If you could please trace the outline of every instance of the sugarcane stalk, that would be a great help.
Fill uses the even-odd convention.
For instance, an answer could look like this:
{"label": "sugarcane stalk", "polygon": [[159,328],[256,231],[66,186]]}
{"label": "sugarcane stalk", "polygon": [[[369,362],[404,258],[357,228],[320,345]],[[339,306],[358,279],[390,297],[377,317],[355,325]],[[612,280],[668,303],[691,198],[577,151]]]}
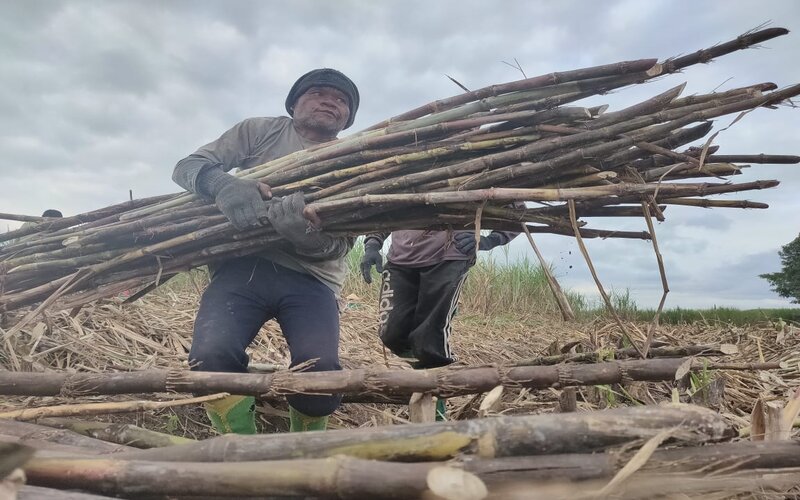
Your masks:
{"label": "sugarcane stalk", "polygon": [[124,443],[112,443],[66,429],[56,429],[42,425],[5,419],[0,419],[0,435],[19,437],[19,442],[24,444],[28,441],[45,442],[53,443],[86,449],[94,453],[113,453],[132,449]]}
{"label": "sugarcane stalk", "polygon": [[41,223],[31,227],[8,232],[0,235],[0,242],[3,242],[29,235],[42,231],[53,231],[69,227],[76,224],[90,222],[123,212],[131,209],[154,204],[174,196],[174,195],[159,196],[129,201],[103,208],[90,212],[70,217],[60,218],[51,218]]}
{"label": "sugarcane stalk", "polygon": [[563,321],[575,321],[575,316],[572,310],[566,295],[561,288],[557,280],[553,275],[545,261],[543,256],[536,245],[526,224],[522,224],[522,228],[526,236],[540,263],[540,267],[543,271],[561,313]]}
{"label": "sugarcane stalk", "polygon": [[[40,439],[34,436],[18,436],[11,434],[0,433],[0,451],[11,446],[23,446],[35,450],[36,456],[69,457],[92,456],[102,455],[108,452],[103,448],[97,448],[78,446],[68,444],[64,444],[45,439]],[[3,458],[2,452],[0,458]]]}
{"label": "sugarcane stalk", "polygon": [[[746,470],[763,470],[792,468],[800,466],[800,445],[796,442],[744,442],[708,444],[708,445],[655,450],[640,471],[651,471],[662,474],[702,471],[706,474],[713,475]],[[480,477],[490,487],[515,480],[568,479],[576,481],[613,476],[630,458],[633,452],[628,451],[621,453],[582,453],[498,458],[466,457],[463,464],[464,469]]]}
{"label": "sugarcane stalk", "polygon": [[[344,394],[398,397],[410,397],[414,392],[429,393],[444,398],[487,392],[498,386],[538,388],[624,383],[630,381],[657,381],[672,380],[678,368],[688,364],[690,371],[722,369],[753,371],[779,369],[779,362],[733,364],[689,362],[687,358],[658,358],[643,360],[615,361],[593,364],[566,364],[547,366],[489,366],[409,371],[403,370],[358,369],[329,372],[299,372],[284,371],[266,374],[251,374],[156,370],[116,373],[34,373],[0,372],[0,394],[30,396],[120,394],[166,392],[182,392],[200,394],[228,393],[276,398],[288,394]],[[21,413],[34,416],[40,412]]]}
{"label": "sugarcane stalk", "polygon": [[38,223],[47,220],[46,218],[37,216],[31,216],[19,214],[4,213],[0,213],[0,220],[9,220],[23,222],[33,222]]}
{"label": "sugarcane stalk", "polygon": [[438,100],[374,125],[367,130],[381,129],[395,122],[409,121],[433,113],[445,111],[459,105],[505,93],[532,89],[564,82],[646,71],[655,65],[658,59],[642,59],[634,61],[626,61],[605,65],[565,72],[552,73],[498,85],[493,85],[445,99]]}
{"label": "sugarcane stalk", "polygon": [[707,208],[725,208],[764,209],[769,208],[769,205],[764,203],[745,200],[715,200],[688,198],[670,198],[660,200],[660,202],[669,205],[674,205],[693,206]]}
{"label": "sugarcane stalk", "polygon": [[800,156],[790,155],[778,155],[759,154],[755,155],[712,155],[708,156],[707,161],[711,163],[741,163],[764,164],[795,164],[800,163]]}
{"label": "sugarcane stalk", "polygon": [[554,183],[540,186],[545,189],[552,188],[586,187],[591,186],[611,184],[611,180],[614,180],[619,175],[615,172],[607,171],[603,171],[582,176],[563,179],[565,180]]}
{"label": "sugarcane stalk", "polygon": [[[627,206],[609,206],[592,208],[583,206],[579,206],[577,209],[577,214],[579,218],[600,217],[641,217],[641,211],[639,207]],[[659,210],[663,212],[667,209],[665,202],[661,200],[662,205],[659,205]]]}
{"label": "sugarcane stalk", "polygon": [[706,163],[699,168],[697,163],[678,163],[678,164],[656,168],[640,172],[641,177],[647,182],[657,181],[665,179],[718,176],[739,174],[742,168],[746,168],[750,165],[737,165],[726,163]]}
{"label": "sugarcane stalk", "polygon": [[[623,359],[639,356],[634,348],[625,348],[614,350],[604,350],[581,353],[570,353],[525,359],[512,363],[516,366],[533,366],[552,365],[562,363],[573,363],[600,362],[610,359]],[[736,346],[731,344],[714,344],[712,345],[678,346],[665,346],[651,348],[648,354],[648,358],[669,357],[702,356],[723,356],[738,353]]]}
{"label": "sugarcane stalk", "polygon": [[17,500],[108,500],[115,497],[110,497],[74,491],[66,491],[59,489],[34,486],[28,485],[24,485],[17,492]]}
{"label": "sugarcane stalk", "polygon": [[[50,417],[37,419],[36,423],[40,426],[44,426],[68,430],[78,434],[106,442],[124,445],[128,447],[145,448],[158,448],[195,442],[194,439],[162,433],[136,426],[131,424],[84,421],[65,418]],[[4,424],[10,423],[0,419],[0,431]],[[22,422],[13,422],[18,426]]]}
{"label": "sugarcane stalk", "polygon": [[783,28],[767,28],[762,30],[752,31],[741,35],[735,39],[730,41],[715,45],[706,49],[702,49],[690,54],[668,60],[660,64],[663,72],[673,72],[698,63],[707,63],[713,59],[732,52],[752,47],[767,40],[780,36],[786,35],[790,32]]}
{"label": "sugarcane stalk", "polygon": [[[671,149],[677,148],[705,136],[711,129],[714,123],[709,121],[692,127],[679,129],[669,135],[665,138],[651,143],[656,145]],[[603,170],[612,170],[624,166],[630,162],[648,156],[648,152],[638,148],[632,148],[621,152],[616,153],[604,158],[593,160]]]}
{"label": "sugarcane stalk", "polygon": [[679,98],[670,103],[668,107],[673,108],[696,104],[706,101],[738,95],[747,95],[751,97],[757,96],[764,92],[772,91],[778,88],[774,83],[768,82],[742,87],[720,92],[713,92],[708,94],[692,95]]}
{"label": "sugarcane stalk", "polygon": [[692,184],[622,184],[560,189],[528,189],[496,188],[480,189],[452,192],[366,195],[311,204],[306,208],[320,215],[338,211],[352,210],[372,205],[401,206],[475,202],[489,200],[507,202],[522,200],[527,201],[548,201],[589,200],[603,196],[652,195],[657,194],[667,197],[681,197],[691,193],[706,195],[755,189],[764,189],[774,187],[780,184],[775,179],[737,184],[716,184],[712,183]]}
{"label": "sugarcane stalk", "polygon": [[333,189],[339,180],[346,179],[365,174],[383,170],[387,168],[408,163],[413,164],[417,162],[440,159],[464,151],[476,151],[490,149],[496,149],[506,146],[512,146],[529,143],[540,138],[535,135],[525,135],[478,142],[467,142],[431,148],[421,151],[398,155],[385,159],[348,168],[335,170],[329,173],[312,177],[283,186],[275,194],[287,193],[312,187],[325,186],[332,181],[334,185],[328,188]]}
{"label": "sugarcane stalk", "polygon": [[569,414],[554,414],[488,418],[447,422],[330,431],[322,433],[267,435],[245,437],[229,435],[191,444],[151,450],[139,450],[118,454],[120,458],[134,460],[193,461],[224,461],[271,460],[289,458],[318,458],[343,454],[359,458],[398,461],[428,461],[445,460],[461,455],[474,455],[486,458],[541,454],[597,451],[635,440],[651,437],[664,428],[676,427],[675,439],[679,442],[694,443],[722,440],[734,433],[721,417],[711,410],[689,405],[636,407]]}
{"label": "sugarcane stalk", "polygon": [[[622,204],[631,203],[642,198],[640,194],[635,195],[623,194],[614,198],[606,197],[587,198],[587,201],[580,205],[576,204],[576,210],[585,209],[591,209],[610,204]],[[567,205],[559,205],[546,207],[530,209],[534,214],[551,216],[567,213]],[[715,194],[721,194],[725,192],[725,186],[731,186],[736,184],[719,184],[713,185],[707,184],[701,189],[702,193],[697,196],[707,196]],[[742,185],[734,191],[741,191],[774,187],[776,181],[757,181],[754,185],[746,187]],[[661,194],[660,189],[654,189],[653,194]],[[667,184],[662,184],[661,187],[667,186]],[[672,198],[670,195],[663,198]],[[718,200],[710,200],[709,201],[715,202]],[[579,188],[582,189],[591,189],[589,188]],[[678,198],[683,195],[677,195]]]}
{"label": "sugarcane stalk", "polygon": [[85,415],[93,415],[117,413],[126,413],[147,410],[153,410],[217,400],[228,396],[228,393],[219,393],[207,396],[168,401],[135,401],[73,404],[23,409],[0,412],[0,419],[11,419],[23,421],[28,420],[34,420],[45,417],[55,417]]}
{"label": "sugarcane stalk", "polygon": [[400,499],[417,498],[427,490],[426,473],[434,466],[426,464],[403,464],[354,459],[349,457],[333,457],[319,460],[292,460],[261,462],[217,463],[172,463],[129,461],[109,459],[32,459],[23,468],[32,484],[57,488],[78,488],[106,494],[136,497],[155,495],[180,496],[214,496],[243,498],[273,496],[288,497],[300,497]]}

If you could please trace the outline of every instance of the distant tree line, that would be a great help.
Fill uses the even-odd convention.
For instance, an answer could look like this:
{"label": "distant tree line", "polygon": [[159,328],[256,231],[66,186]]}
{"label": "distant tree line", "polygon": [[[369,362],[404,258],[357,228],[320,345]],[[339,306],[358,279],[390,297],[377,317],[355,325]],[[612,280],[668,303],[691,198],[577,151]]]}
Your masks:
{"label": "distant tree line", "polygon": [[773,273],[761,274],[760,277],[766,279],[771,285],[774,291],[783,297],[792,298],[792,303],[800,303],[800,234],[793,241],[782,247],[778,253],[781,259],[782,267],[781,271]]}

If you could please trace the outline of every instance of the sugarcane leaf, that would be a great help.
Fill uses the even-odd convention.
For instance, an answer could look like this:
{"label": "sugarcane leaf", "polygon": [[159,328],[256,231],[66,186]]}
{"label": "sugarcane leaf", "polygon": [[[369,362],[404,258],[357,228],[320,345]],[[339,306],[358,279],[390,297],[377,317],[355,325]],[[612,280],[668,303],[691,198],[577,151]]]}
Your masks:
{"label": "sugarcane leaf", "polygon": [[430,393],[413,393],[409,401],[409,421],[416,423],[435,422],[435,406],[432,394]]}
{"label": "sugarcane leaf", "polygon": [[484,398],[479,407],[478,414],[480,418],[485,417],[489,412],[496,411],[500,404],[502,396],[505,388],[501,385],[492,389]]}
{"label": "sugarcane leaf", "polygon": [[618,471],[616,475],[596,494],[600,497],[605,497],[643,466],[644,466],[661,443],[672,435],[674,431],[673,429],[665,429],[660,432],[651,438],[644,444],[624,467]]}
{"label": "sugarcane leaf", "polygon": [[18,492],[22,486],[24,486],[26,479],[24,471],[18,468],[13,470],[10,474],[6,475],[4,479],[0,479],[0,500],[13,500],[17,499]]}
{"label": "sugarcane leaf", "polygon": [[784,408],[783,410],[781,427],[783,432],[789,435],[793,426],[795,420],[800,412],[800,388],[798,388]]}
{"label": "sugarcane leaf", "polygon": [[[783,406],[780,402],[772,401],[764,404],[765,414],[765,430],[764,441],[776,441],[787,440],[789,437],[789,432],[784,432],[782,422]],[[788,430],[791,431],[791,425]]]}
{"label": "sugarcane leaf", "polygon": [[762,400],[760,397],[756,402],[751,413],[751,424],[750,441],[764,441],[766,430],[766,425]]}
{"label": "sugarcane leaf", "polygon": [[680,365],[676,371],[674,379],[676,380],[680,380],[688,374],[691,370],[694,359],[693,357],[690,357]]}

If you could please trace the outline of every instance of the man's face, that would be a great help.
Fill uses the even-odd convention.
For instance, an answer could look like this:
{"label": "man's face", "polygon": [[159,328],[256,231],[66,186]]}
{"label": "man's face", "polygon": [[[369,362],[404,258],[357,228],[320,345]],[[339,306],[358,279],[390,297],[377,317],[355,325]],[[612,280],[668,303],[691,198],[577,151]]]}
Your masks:
{"label": "man's face", "polygon": [[302,127],[317,130],[335,135],[343,130],[349,118],[350,114],[347,95],[339,90],[332,87],[322,86],[310,88],[298,98],[294,106],[293,119]]}

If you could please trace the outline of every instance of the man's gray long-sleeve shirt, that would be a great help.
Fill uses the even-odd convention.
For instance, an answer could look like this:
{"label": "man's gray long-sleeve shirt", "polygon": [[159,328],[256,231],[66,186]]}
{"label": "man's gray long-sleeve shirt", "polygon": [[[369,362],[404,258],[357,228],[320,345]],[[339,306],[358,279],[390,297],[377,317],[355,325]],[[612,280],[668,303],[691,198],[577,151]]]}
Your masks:
{"label": "man's gray long-sleeve shirt", "polygon": [[[317,144],[302,137],[295,129],[291,117],[258,117],[247,119],[235,125],[216,140],[201,147],[192,154],[178,162],[174,170],[172,178],[179,186],[198,194],[196,183],[198,177],[203,170],[217,166],[227,171],[237,168],[242,170],[266,163]],[[314,276],[338,294],[341,290],[347,271],[344,257],[353,245],[353,238],[334,238],[334,247],[330,253],[333,257],[327,260],[313,259],[297,254],[290,245],[279,248],[268,248],[258,253],[259,256],[287,268]]]}

